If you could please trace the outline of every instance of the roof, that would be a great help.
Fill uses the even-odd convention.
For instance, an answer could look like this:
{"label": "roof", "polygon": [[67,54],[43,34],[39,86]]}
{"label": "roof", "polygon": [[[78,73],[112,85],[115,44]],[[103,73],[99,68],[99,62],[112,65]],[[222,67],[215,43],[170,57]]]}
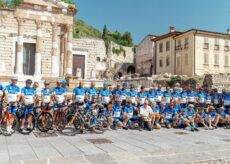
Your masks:
{"label": "roof", "polygon": [[188,30],[183,33],[180,34],[175,37],[179,36],[178,37],[182,35],[193,31],[193,32],[204,33],[212,35],[220,35],[224,37],[230,37],[230,34],[218,32],[208,31],[208,30],[194,29],[195,28]]}
{"label": "roof", "polygon": [[27,3],[32,4],[43,6],[47,6],[47,3],[43,0],[23,0],[23,3]]}
{"label": "roof", "polygon": [[170,37],[174,37],[184,33],[185,32],[177,31],[173,31],[175,32],[171,32],[157,37],[152,39],[152,41],[157,41]]}
{"label": "roof", "polygon": [[159,36],[156,35],[149,34],[145,36],[138,45],[138,47],[141,43],[142,45],[142,43],[147,37],[151,37],[155,38]]}

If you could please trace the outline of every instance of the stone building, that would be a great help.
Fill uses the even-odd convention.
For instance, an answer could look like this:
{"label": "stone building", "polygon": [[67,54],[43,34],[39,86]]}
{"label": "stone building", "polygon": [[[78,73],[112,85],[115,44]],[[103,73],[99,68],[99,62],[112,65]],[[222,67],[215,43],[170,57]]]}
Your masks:
{"label": "stone building", "polygon": [[[127,65],[133,65],[134,61],[134,54],[131,47],[126,47],[120,46],[112,42],[110,47],[109,56],[106,52],[104,41],[100,39],[92,39],[88,38],[74,39],[72,34],[73,30],[73,19],[77,11],[77,9],[73,6],[57,0],[23,0],[21,4],[14,10],[6,9],[0,9],[0,69],[2,77],[17,75],[22,82],[27,78],[31,78],[37,81],[42,81],[42,79],[51,77],[56,78],[68,76],[81,78],[82,79],[102,79],[104,71],[114,68],[119,62],[121,66],[125,63],[130,63]],[[121,47],[124,50],[123,55],[119,54],[113,54],[112,49]],[[115,72],[114,73],[110,76],[114,76]]]}
{"label": "stone building", "polygon": [[156,43],[157,47],[157,74],[168,73],[180,75],[184,75],[193,76],[198,75],[200,76],[206,74],[230,73],[230,62],[229,64],[230,56],[230,47],[229,49],[230,36],[229,29],[227,33],[221,33],[202,30],[192,29],[185,32],[176,32],[167,34],[154,39]]}
{"label": "stone building", "polygon": [[136,72],[137,73],[141,75],[139,76],[150,76],[154,74],[155,74],[155,42],[151,41],[157,36],[153,35],[147,35],[139,44],[136,48],[135,60]]}
{"label": "stone building", "polygon": [[73,28],[73,17],[76,12],[75,8],[63,2],[59,2],[39,0],[34,1],[32,0],[24,0],[15,10],[3,9],[0,10],[0,54],[1,75],[13,75],[15,74],[19,76],[25,75],[30,76],[50,76],[57,77],[66,74],[72,74],[73,68],[72,42],[73,40],[72,34]]}

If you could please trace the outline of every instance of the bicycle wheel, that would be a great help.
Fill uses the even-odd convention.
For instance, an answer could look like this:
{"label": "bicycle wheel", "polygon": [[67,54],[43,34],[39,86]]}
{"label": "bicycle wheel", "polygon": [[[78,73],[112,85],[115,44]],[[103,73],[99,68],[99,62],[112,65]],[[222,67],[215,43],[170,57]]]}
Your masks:
{"label": "bicycle wheel", "polygon": [[65,127],[67,122],[66,116],[64,112],[60,112],[58,115],[56,126],[56,128],[59,132],[63,132],[61,131],[64,130]]}
{"label": "bicycle wheel", "polygon": [[37,120],[37,125],[38,129],[42,132],[48,132],[52,127],[53,123],[53,119],[52,115],[48,112],[43,112],[39,114]]}
{"label": "bicycle wheel", "polygon": [[[68,126],[72,126],[73,125],[74,126],[77,131],[78,129],[79,131],[81,122],[78,117],[75,117],[75,114],[69,114],[71,115],[67,115],[66,120],[67,118],[67,124]],[[75,120],[72,120],[73,119]]]}
{"label": "bicycle wheel", "polygon": [[[35,127],[35,122],[36,120],[34,115],[30,113],[27,113],[26,120],[24,120],[24,124],[22,127],[22,119],[24,119],[24,117],[21,117],[19,122],[18,127],[20,133],[26,135],[30,134],[34,129]],[[32,122],[31,125],[28,121],[28,118],[30,117],[32,118]]]}
{"label": "bicycle wheel", "polygon": [[97,134],[103,134],[105,131],[105,127],[104,129],[103,125],[100,120],[97,120],[97,122],[95,126],[94,125],[94,129],[93,132]]}

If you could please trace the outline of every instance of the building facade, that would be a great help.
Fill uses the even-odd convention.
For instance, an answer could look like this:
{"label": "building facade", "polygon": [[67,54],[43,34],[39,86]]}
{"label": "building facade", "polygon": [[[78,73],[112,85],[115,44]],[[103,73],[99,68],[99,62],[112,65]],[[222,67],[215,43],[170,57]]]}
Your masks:
{"label": "building facade", "polygon": [[[159,38],[155,40],[158,47],[157,52],[157,74],[164,73],[169,73],[179,75],[186,75],[190,77],[197,75],[201,76],[209,73],[213,74],[222,73],[230,73],[229,61],[230,49],[229,50],[230,34],[228,33],[220,33],[214,32],[195,29],[192,29],[185,32],[177,34],[173,36],[168,36],[165,38]],[[161,44],[166,45],[167,41],[172,43],[172,46],[168,53],[161,52]],[[171,58],[169,56],[169,62],[166,55],[170,54]]]}
{"label": "building facade", "polygon": [[155,70],[155,42],[151,41],[157,36],[151,35],[147,35],[140,43],[136,48],[135,60],[136,72],[137,73],[138,73],[142,76],[146,76],[144,75],[150,76],[156,73]]}
{"label": "building facade", "polygon": [[127,63],[134,64],[134,54],[131,47],[127,47],[116,45],[115,43],[111,43],[109,52],[112,52],[113,47],[122,47],[125,55],[113,54],[110,55],[106,54],[106,49],[104,41],[100,39],[85,38],[75,39],[73,37],[73,20],[77,11],[75,7],[61,1],[49,0],[23,0],[21,4],[14,10],[6,9],[0,9],[0,76],[10,76],[17,75],[22,82],[26,78],[31,78],[37,81],[41,80],[44,77],[52,77],[56,78],[68,76],[77,77],[83,79],[102,79],[102,73],[117,63]]}

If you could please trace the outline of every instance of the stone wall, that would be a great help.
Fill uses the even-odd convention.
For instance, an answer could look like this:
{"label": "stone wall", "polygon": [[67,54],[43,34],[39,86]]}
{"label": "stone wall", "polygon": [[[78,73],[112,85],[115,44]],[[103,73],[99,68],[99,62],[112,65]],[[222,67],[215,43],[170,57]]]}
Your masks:
{"label": "stone wall", "polygon": [[86,54],[86,61],[87,65],[85,66],[86,72],[86,79],[90,79],[91,77],[92,71],[96,71],[96,75],[98,76],[98,72],[100,71],[104,71],[106,70],[106,66],[107,58],[105,46],[104,41],[100,39],[94,39],[82,38],[80,39],[74,39],[73,42],[73,54],[82,55]]}
{"label": "stone wall", "polygon": [[[14,73],[15,67],[16,45],[17,41],[18,26],[18,22],[14,16],[14,11],[10,10],[0,10],[0,63],[0,67],[1,75],[11,75]],[[50,76],[51,74],[51,61],[52,39],[52,28],[50,23],[46,22],[45,21],[42,25],[42,54],[41,61],[42,66],[41,71],[43,76]],[[29,20],[25,20],[23,23],[23,42],[26,43],[32,43],[36,44],[37,30],[35,21]],[[60,44],[60,39],[58,36],[57,43],[59,46]],[[60,50],[58,47],[58,60],[59,58]],[[58,28],[58,30],[57,34],[60,35],[60,28]]]}
{"label": "stone wall", "polygon": [[[113,42],[111,42],[111,46],[109,54],[110,52],[111,54],[111,66],[114,67],[116,63],[121,63],[119,64],[126,63],[134,63],[134,56],[133,47],[127,47],[119,45]],[[125,53],[121,52],[123,53],[119,54],[113,53],[113,48],[118,49],[122,48],[121,47],[124,49]]]}

